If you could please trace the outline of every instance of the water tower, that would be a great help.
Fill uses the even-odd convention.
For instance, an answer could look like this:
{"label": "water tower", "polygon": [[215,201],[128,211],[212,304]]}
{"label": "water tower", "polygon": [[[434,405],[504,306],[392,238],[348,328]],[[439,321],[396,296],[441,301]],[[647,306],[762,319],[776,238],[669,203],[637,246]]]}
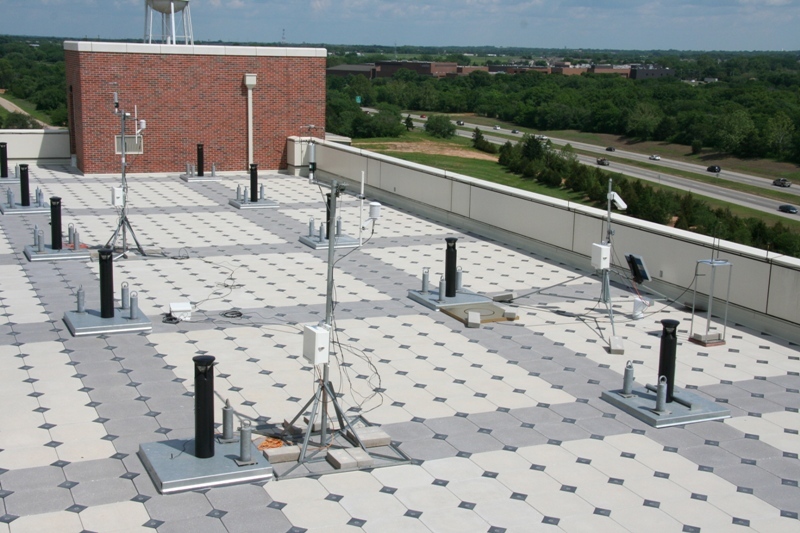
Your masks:
{"label": "water tower", "polygon": [[[145,31],[144,42],[148,44],[154,43],[171,44],[178,44],[179,39],[186,45],[194,45],[189,0],[145,0]],[[161,34],[153,34],[153,25],[156,14],[161,14]]]}

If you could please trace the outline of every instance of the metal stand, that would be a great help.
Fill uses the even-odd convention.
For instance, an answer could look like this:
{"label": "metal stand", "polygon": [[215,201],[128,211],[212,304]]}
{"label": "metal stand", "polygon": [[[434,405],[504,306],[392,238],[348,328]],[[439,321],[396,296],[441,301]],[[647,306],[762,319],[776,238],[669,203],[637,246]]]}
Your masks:
{"label": "metal stand", "polygon": [[[285,430],[289,431],[294,424],[307,410],[310,405],[311,410],[298,461],[298,466],[313,459],[320,451],[324,451],[334,444],[334,437],[338,432],[347,440],[348,434],[343,432],[346,427],[349,431],[349,440],[356,446],[360,447],[364,452],[368,453],[365,447],[352,427],[340,405],[329,379],[329,365],[326,361],[323,365],[321,378],[317,380],[315,393],[289,423]],[[332,330],[333,308],[333,293],[334,287],[333,280],[335,228],[331,221],[335,220],[336,203],[335,199],[340,193],[338,181],[333,180],[328,225],[328,255],[327,278],[326,313],[325,324]],[[314,431],[314,426],[318,409],[321,415],[319,449],[309,456],[307,452],[311,436]],[[331,428],[330,438],[328,434],[328,403],[332,404],[339,424],[338,428]],[[330,349],[331,338],[329,337],[328,344]]]}
{"label": "metal stand", "polygon": [[[609,340],[609,353],[614,354],[624,354],[624,348],[622,339],[616,336],[614,320],[612,299],[610,289],[610,269],[605,267],[602,271],[602,284],[600,301],[606,305],[607,310],[611,326],[612,334]],[[612,249],[612,245],[611,238],[614,232],[611,227],[611,219],[612,187],[612,181],[610,178],[608,183],[607,206],[607,225],[606,238],[604,242]]]}
{"label": "metal stand", "polygon": [[128,218],[128,209],[127,204],[128,188],[126,176],[126,140],[125,136],[126,128],[126,120],[129,114],[116,108],[114,112],[119,114],[121,118],[121,177],[122,199],[122,205],[117,225],[113,234],[105,246],[114,250],[117,239],[121,232],[122,238],[122,245],[121,252],[117,257],[127,257],[127,253],[129,249],[127,239],[127,232],[129,231],[138,251],[142,256],[146,256],[144,250],[138,241]]}
{"label": "metal stand", "polygon": [[[726,260],[714,259],[708,260],[698,260],[696,265],[693,286],[692,317],[689,340],[694,343],[706,346],[714,346],[725,345],[725,341],[727,324],[727,316],[730,293],[733,264]],[[699,275],[699,268],[704,265],[709,266],[711,270],[710,284],[709,288],[706,323],[705,334],[693,333],[693,327],[696,310],[697,282]],[[725,311],[723,321],[723,329],[722,333],[710,333],[711,326],[715,284],[716,270],[721,267],[729,267],[727,291],[725,302]]]}

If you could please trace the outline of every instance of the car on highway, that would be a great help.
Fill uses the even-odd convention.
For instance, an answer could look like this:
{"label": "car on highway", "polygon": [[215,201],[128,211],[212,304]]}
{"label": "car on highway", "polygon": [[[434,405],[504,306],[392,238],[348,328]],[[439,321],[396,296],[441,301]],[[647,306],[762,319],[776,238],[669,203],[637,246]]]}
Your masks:
{"label": "car on highway", "polygon": [[457,122],[456,120],[456,124],[459,126],[464,126],[465,124],[466,123],[462,120],[458,120]]}
{"label": "car on highway", "polygon": [[494,125],[493,129],[496,130],[501,130],[501,127],[498,125]]}
{"label": "car on highway", "polygon": [[706,168],[708,172],[719,173],[721,172],[721,167],[717,165],[712,165]]}
{"label": "car on highway", "polygon": [[605,149],[605,150],[609,152],[613,152],[615,151],[615,147],[611,146],[610,146]]}
{"label": "car on highway", "polygon": [[786,204],[784,205],[780,205],[778,208],[779,211],[786,213],[792,214],[796,214],[798,213],[798,209],[794,206]]}
{"label": "car on highway", "polygon": [[650,160],[659,161],[661,160],[661,157],[658,155],[652,154],[654,155],[650,155],[649,158]]}
{"label": "car on highway", "polygon": [[428,117],[424,114],[421,114],[420,117],[422,119],[424,119]]}
{"label": "car on highway", "polygon": [[610,162],[607,159],[603,158],[598,158],[597,160],[597,164],[603,166],[610,166]]}
{"label": "car on highway", "polygon": [[778,178],[773,181],[773,185],[781,187],[790,187],[792,183],[788,180],[785,178]]}
{"label": "car on highway", "polygon": [[519,130],[515,129],[511,130],[511,133],[514,134],[519,134],[520,132]]}

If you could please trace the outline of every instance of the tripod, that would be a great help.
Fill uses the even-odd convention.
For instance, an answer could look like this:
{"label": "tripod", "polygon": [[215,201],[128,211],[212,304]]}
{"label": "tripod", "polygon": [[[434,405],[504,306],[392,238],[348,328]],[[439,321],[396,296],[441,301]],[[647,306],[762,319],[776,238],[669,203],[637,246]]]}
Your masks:
{"label": "tripod", "polygon": [[[329,378],[329,365],[326,361],[323,365],[321,378],[317,380],[316,387],[314,394],[289,423],[287,430],[306,412],[307,408],[311,405],[311,411],[298,462],[298,466],[310,460],[318,453],[334,445],[334,438],[337,432],[342,434],[346,438],[345,428],[347,428],[354,444],[366,452],[366,449],[348,420],[338,401]],[[329,329],[329,335],[332,335],[333,307],[333,275],[335,242],[336,198],[344,187],[340,187],[338,182],[334,180],[331,187],[330,206],[327,229],[329,242],[328,257],[326,312],[326,324]],[[314,431],[314,427],[318,408],[321,415],[319,450],[309,457],[307,455],[308,446],[311,435]],[[332,404],[339,424],[338,429],[332,429],[329,440],[328,433],[328,415],[327,411],[328,403]],[[329,336],[328,345],[332,340]]]}
{"label": "tripod", "polygon": [[[114,249],[118,237],[122,234],[122,245],[121,252],[117,258],[122,257],[127,257],[128,248],[127,233],[129,231],[138,251],[143,256],[147,256],[137,238],[128,218],[128,209],[127,204],[128,188],[126,174],[126,140],[125,136],[126,128],[126,121],[130,114],[119,110],[117,97],[115,92],[115,113],[119,114],[121,118],[121,184],[122,196],[121,200],[122,204],[117,225],[113,234],[105,246]],[[137,136],[140,131],[144,129],[144,121],[142,121],[142,126],[137,132]]]}

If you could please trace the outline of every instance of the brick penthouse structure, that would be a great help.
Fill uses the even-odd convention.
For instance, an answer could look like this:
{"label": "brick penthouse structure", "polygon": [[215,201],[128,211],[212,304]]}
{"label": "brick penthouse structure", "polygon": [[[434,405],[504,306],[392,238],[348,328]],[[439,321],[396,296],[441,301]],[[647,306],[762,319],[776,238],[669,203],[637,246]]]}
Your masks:
{"label": "brick penthouse structure", "polygon": [[[184,172],[186,161],[196,161],[196,144],[203,144],[205,165],[209,169],[213,163],[218,171],[243,171],[248,168],[250,147],[248,139],[249,91],[245,84],[245,74],[252,86],[253,161],[262,169],[286,169],[286,137],[293,135],[322,134],[325,124],[325,84],[326,50],[314,48],[276,48],[107,43],[68,41],[64,43],[71,152],[76,155],[78,168],[85,173],[115,173],[120,171],[120,156],[116,149],[116,136],[120,135],[121,120],[114,112],[112,92],[119,93],[120,108],[132,114],[136,105],[139,118],[147,119],[147,129],[143,132],[142,153],[128,157],[129,172]],[[125,132],[129,137],[135,134],[134,121],[130,120]]]}

